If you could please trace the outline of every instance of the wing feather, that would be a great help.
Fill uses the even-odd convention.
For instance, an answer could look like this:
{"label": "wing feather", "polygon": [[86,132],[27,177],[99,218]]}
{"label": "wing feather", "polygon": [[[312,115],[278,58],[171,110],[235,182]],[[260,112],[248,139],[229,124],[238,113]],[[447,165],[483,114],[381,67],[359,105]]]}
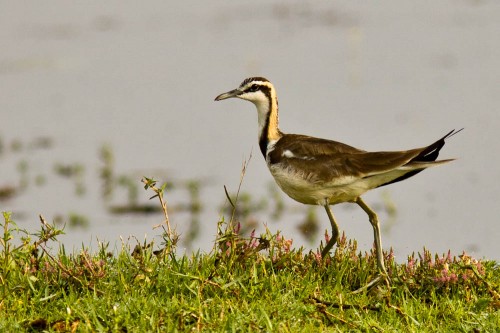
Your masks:
{"label": "wing feather", "polygon": [[[343,185],[351,183],[363,178],[384,175],[384,182],[377,186],[381,186],[408,178],[437,162],[434,162],[438,156],[439,150],[443,147],[445,139],[458,132],[451,131],[447,135],[426,147],[403,151],[390,151],[368,152],[339,142],[300,135],[285,135],[275,144],[274,148],[267,156],[270,167],[276,163],[295,176],[316,184],[327,183],[331,185]],[[387,174],[392,172],[395,176],[387,181]]]}

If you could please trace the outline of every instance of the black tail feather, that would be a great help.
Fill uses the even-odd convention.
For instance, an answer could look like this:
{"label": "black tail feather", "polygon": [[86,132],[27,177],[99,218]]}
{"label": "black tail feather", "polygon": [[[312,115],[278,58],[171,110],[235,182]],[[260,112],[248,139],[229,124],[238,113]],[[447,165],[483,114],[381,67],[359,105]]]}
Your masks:
{"label": "black tail feather", "polygon": [[453,130],[448,133],[443,137],[427,147],[418,155],[409,162],[409,163],[414,162],[428,162],[435,161],[439,155],[439,152],[441,149],[445,144],[445,139],[446,139],[458,133],[464,129],[463,127],[462,129],[461,129],[457,131]]}
{"label": "black tail feather", "polygon": [[[439,152],[445,144],[445,140],[450,137],[458,133],[465,128],[461,128],[461,129],[457,131],[453,130],[448,133],[443,137],[427,147],[419,154],[407,163],[416,162],[430,162],[434,161],[438,158]],[[415,175],[424,170],[425,169],[419,169],[417,170],[413,170],[405,174],[404,175],[384,184],[380,185],[379,187],[387,185],[401,181],[411,177]]]}

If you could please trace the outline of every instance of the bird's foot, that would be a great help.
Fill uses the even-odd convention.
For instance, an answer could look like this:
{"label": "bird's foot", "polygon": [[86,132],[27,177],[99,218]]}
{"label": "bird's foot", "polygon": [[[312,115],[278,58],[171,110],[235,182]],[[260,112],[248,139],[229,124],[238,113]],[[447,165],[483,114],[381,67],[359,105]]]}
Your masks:
{"label": "bird's foot", "polygon": [[369,291],[371,290],[378,285],[383,282],[385,282],[387,288],[390,290],[390,279],[386,272],[381,272],[372,280],[369,283],[362,287],[352,292],[352,294],[356,294],[361,293],[365,291]]}

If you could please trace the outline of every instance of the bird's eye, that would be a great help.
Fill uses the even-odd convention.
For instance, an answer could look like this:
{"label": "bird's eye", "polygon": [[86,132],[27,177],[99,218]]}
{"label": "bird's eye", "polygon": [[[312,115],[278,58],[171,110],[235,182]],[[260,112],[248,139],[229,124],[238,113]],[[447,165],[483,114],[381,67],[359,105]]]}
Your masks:
{"label": "bird's eye", "polygon": [[250,87],[249,91],[252,92],[256,92],[259,88],[260,87],[256,84],[254,84]]}

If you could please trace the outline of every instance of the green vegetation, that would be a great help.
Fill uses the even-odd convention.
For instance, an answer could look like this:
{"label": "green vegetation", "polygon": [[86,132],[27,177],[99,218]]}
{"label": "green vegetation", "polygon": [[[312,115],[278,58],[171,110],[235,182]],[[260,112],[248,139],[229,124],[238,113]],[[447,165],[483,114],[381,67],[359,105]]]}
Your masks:
{"label": "green vegetation", "polygon": [[292,248],[292,241],[268,231],[258,236],[252,232],[246,237],[236,218],[238,196],[228,200],[233,208],[231,218],[217,222],[217,235],[211,253],[177,254],[178,236],[170,225],[164,193],[165,186],[157,187],[155,180],[144,178],[145,189],[155,192],[165,217],[159,241],[140,244],[123,244],[120,249],[110,250],[108,244],[101,243],[97,252],[93,253],[83,247],[78,253],[67,253],[61,245],[55,253],[49,249],[63,232],[40,216],[41,228],[35,235],[17,228],[9,213],[3,212],[0,261],[0,332],[34,331],[73,332],[100,331],[118,332],[183,331],[213,331],[342,332],[349,331],[426,332],[497,332],[500,325],[500,268],[494,261],[477,260],[465,254],[454,258],[450,253],[440,256],[431,254],[424,249],[423,253],[410,256],[405,264],[396,264],[390,252],[385,255],[392,286],[379,286],[367,292],[353,294],[352,291],[366,284],[376,272],[376,260],[373,253],[360,253],[355,242],[343,237],[331,255],[323,261],[318,253]]}

